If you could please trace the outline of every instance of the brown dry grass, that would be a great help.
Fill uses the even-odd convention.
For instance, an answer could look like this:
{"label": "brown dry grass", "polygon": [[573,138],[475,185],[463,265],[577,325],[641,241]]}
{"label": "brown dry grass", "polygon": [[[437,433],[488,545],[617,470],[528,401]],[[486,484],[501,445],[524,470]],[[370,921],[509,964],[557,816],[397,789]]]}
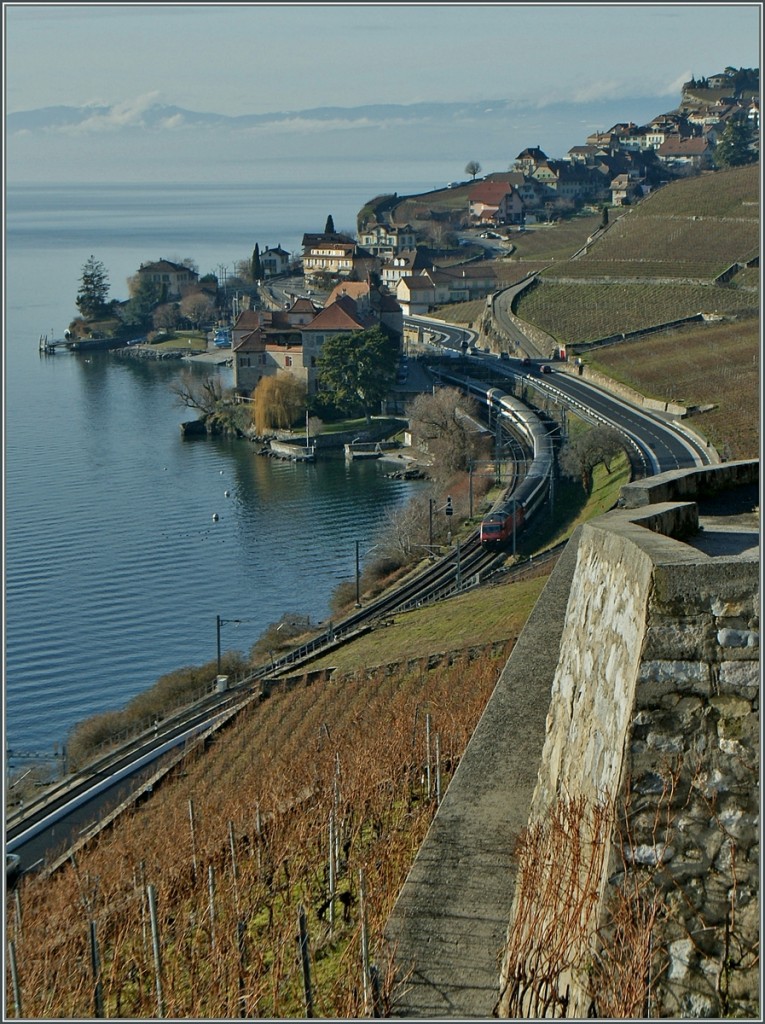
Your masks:
{"label": "brown dry grass", "polygon": [[714,405],[713,409],[693,415],[687,421],[712,443],[726,459],[758,458],[760,442],[760,333],[758,321],[754,319],[731,323],[696,324],[650,337],[597,350],[587,361],[594,368],[652,398],[694,406]]}
{"label": "brown dry grass", "polygon": [[[20,886],[21,925],[8,915],[19,971],[23,1015],[29,1019],[86,1018],[94,1015],[88,935],[89,921],[96,921],[106,1016],[153,1018],[158,1015],[146,886],[156,891],[165,1014],[178,1018],[299,1017],[305,1013],[295,937],[299,904],[307,910],[316,1017],[362,1017],[359,888],[360,870],[365,871],[370,949],[384,976],[388,959],[381,932],[436,807],[424,788],[426,716],[431,720],[431,778],[435,789],[434,741],[439,734],[443,793],[507,658],[505,651],[471,660],[463,658],[430,671],[421,663],[395,674],[367,673],[278,694],[253,707],[219,737],[204,756],[186,761],[182,773],[49,880],[29,875]],[[338,831],[339,868],[334,928],[329,927],[327,864],[329,817],[333,807]]]}

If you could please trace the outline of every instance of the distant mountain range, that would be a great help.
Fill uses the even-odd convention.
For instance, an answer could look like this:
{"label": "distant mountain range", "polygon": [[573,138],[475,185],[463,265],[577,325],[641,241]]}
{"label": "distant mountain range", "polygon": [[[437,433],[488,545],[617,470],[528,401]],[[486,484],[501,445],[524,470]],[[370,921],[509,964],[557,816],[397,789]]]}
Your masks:
{"label": "distant mountain range", "polygon": [[502,118],[540,117],[556,121],[563,115],[598,113],[601,119],[609,114],[623,121],[625,108],[632,102],[649,105],[654,114],[659,112],[657,100],[609,100],[584,105],[559,103],[529,107],[506,100],[471,102],[392,104],[372,104],[355,107],[334,106],[299,110],[240,115],[193,111],[177,106],[147,102],[141,98],[115,105],[55,106],[8,114],[5,121],[10,136],[20,132],[59,131],[97,132],[109,128],[136,128],[165,131],[186,128],[222,128],[237,131],[302,122],[314,122],[318,125],[398,124],[431,122],[440,124],[481,120],[492,121]]}
{"label": "distant mountain range", "polygon": [[585,103],[521,104],[511,99],[444,103],[374,104],[352,107],[340,106],[240,115],[195,111],[158,102],[156,93],[111,105],[55,106],[11,113],[6,115],[6,161],[9,181],[109,180],[117,173],[120,180],[155,180],[163,174],[176,180],[201,180],[213,172],[218,180],[242,180],[242,175],[297,178],[310,165],[340,181],[375,171],[382,178],[404,175],[408,181],[459,177],[467,160],[479,160],[485,171],[505,170],[523,148],[539,145],[550,157],[562,157],[571,146],[582,144],[588,134],[624,120],[642,123],[667,109],[667,104],[656,98],[606,99]]}

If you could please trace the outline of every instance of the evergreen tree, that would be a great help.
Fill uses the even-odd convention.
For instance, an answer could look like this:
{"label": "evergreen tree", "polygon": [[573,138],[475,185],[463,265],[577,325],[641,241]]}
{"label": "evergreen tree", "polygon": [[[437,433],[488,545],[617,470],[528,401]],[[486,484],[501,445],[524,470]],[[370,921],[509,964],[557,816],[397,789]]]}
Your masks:
{"label": "evergreen tree", "polygon": [[714,151],[714,159],[716,166],[720,168],[740,166],[757,162],[758,155],[751,147],[754,138],[752,126],[744,119],[738,119],[729,122],[723,132]]}
{"label": "evergreen tree", "polygon": [[91,255],[82,268],[82,273],[80,283],[80,290],[76,298],[76,305],[83,317],[87,319],[93,319],[105,313],[108,307],[109,279],[104,264]]}
{"label": "evergreen tree", "polygon": [[328,338],[324,344],[318,361],[320,385],[331,397],[338,409],[350,413],[360,409],[371,424],[371,411],[387,395],[394,380],[397,354],[395,345],[379,326],[363,331],[351,332]]}
{"label": "evergreen tree", "polygon": [[256,243],[251,262],[251,276],[254,281],[259,281],[263,280],[263,274],[258,243]]}
{"label": "evergreen tree", "polygon": [[335,234],[335,229],[332,215],[330,214],[327,218],[324,231],[325,234]]}

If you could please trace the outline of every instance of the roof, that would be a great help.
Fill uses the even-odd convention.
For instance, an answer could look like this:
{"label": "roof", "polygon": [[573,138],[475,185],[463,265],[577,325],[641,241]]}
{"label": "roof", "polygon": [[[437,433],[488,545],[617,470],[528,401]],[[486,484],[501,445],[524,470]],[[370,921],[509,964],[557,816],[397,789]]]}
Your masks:
{"label": "roof", "polygon": [[321,310],[311,322],[303,327],[303,331],[312,330],[326,330],[348,331],[363,330],[367,326],[358,313],[355,301],[351,297],[341,295],[332,303]]}
{"label": "roof", "polygon": [[195,276],[198,276],[196,272],[190,268],[184,265],[174,263],[168,260],[160,259],[159,261],[142,264],[139,269],[139,273],[147,271],[153,272],[176,273],[189,273]]}
{"label": "roof", "polygon": [[703,155],[710,150],[709,142],[706,138],[701,136],[697,137],[685,138],[677,136],[669,136],[659,147],[657,152],[660,156],[667,155]]}
{"label": "roof", "polygon": [[488,205],[498,205],[506,196],[512,192],[512,186],[504,182],[482,182],[471,189],[468,195],[469,201],[474,202],[482,202]]}
{"label": "roof", "polygon": [[325,303],[325,307],[333,303],[341,296],[346,295],[356,300],[369,294],[370,288],[368,281],[344,281],[337,284],[328,297]]}

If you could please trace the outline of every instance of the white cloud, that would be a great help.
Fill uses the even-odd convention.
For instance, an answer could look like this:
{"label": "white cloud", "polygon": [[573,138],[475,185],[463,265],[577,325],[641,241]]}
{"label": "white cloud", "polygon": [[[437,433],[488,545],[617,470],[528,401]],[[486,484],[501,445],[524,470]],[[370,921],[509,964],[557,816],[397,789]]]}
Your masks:
{"label": "white cloud", "polygon": [[145,127],[144,116],[146,110],[156,103],[159,97],[159,93],[154,91],[132,99],[126,100],[111,107],[105,112],[95,113],[78,124],[64,127],[60,130],[66,134],[83,134],[111,132],[128,127]]}

